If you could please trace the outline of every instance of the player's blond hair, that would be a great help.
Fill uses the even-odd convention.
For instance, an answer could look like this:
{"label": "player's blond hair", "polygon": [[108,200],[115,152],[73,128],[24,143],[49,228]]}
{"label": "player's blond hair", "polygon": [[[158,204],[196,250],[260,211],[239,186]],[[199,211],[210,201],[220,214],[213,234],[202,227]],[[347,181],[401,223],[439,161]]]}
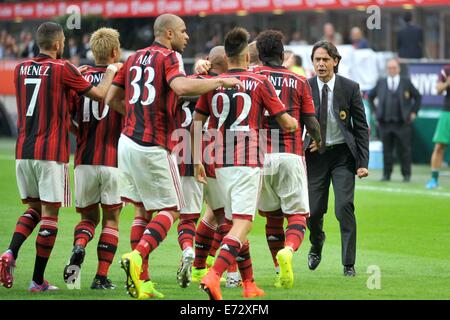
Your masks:
{"label": "player's blond hair", "polygon": [[115,48],[120,49],[119,33],[116,29],[108,28],[103,27],[95,31],[92,35],[90,41],[90,45],[96,62],[104,62],[108,60],[111,56],[112,50]]}

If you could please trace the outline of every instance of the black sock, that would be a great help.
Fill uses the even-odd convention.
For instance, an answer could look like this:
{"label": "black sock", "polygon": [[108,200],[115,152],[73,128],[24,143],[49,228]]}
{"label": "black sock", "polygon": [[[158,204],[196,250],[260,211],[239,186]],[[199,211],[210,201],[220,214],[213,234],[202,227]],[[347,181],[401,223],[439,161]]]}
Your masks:
{"label": "black sock", "polygon": [[106,278],[108,277],[100,275],[96,275],[95,278],[96,279],[101,280],[99,281],[104,282],[108,279]]}
{"label": "black sock", "polygon": [[18,254],[20,248],[27,238],[23,234],[15,232],[12,237],[11,242],[8,249],[9,250],[11,251],[15,260],[17,260]]}
{"label": "black sock", "polygon": [[43,284],[44,280],[44,274],[48,260],[50,260],[48,258],[44,258],[42,257],[36,256],[35,265],[33,276],[33,280],[36,284],[41,285]]}

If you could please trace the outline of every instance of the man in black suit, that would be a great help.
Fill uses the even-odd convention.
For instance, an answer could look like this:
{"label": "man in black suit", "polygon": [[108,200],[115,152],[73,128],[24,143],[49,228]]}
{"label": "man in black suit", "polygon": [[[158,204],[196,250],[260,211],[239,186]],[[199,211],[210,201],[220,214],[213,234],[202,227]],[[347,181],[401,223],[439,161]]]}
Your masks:
{"label": "man in black suit", "polygon": [[310,217],[308,221],[308,227],[310,231],[310,241],[312,245],[308,257],[308,265],[311,270],[316,269],[321,260],[322,249],[325,239],[323,228],[324,215],[327,211],[330,182],[332,182],[335,196],[335,213],[340,225],[342,249],[342,262],[345,276],[355,276],[356,240],[356,221],[354,213],[354,203],[355,173],[359,178],[368,177],[369,141],[369,132],[360,90],[358,84],[344,77],[337,75],[339,63],[341,59],[336,47],[329,41],[319,41],[314,45],[311,58],[317,75],[309,80],[319,121],[322,138],[322,145],[320,149],[308,137],[305,139],[309,194],[310,210]]}
{"label": "man in black suit", "polygon": [[[411,136],[412,130],[411,125],[416,117],[420,107],[421,101],[421,95],[408,78],[404,78],[400,76],[400,66],[397,60],[391,59],[387,64],[388,77],[378,80],[376,86],[369,94],[369,102],[372,110],[375,110],[377,120],[381,134],[381,138],[383,143],[383,155],[384,165],[382,181],[390,181],[394,160],[393,151],[396,146],[401,164],[401,170],[404,182],[409,182],[411,175]],[[375,97],[378,97],[378,103],[376,109],[374,103]]]}
{"label": "man in black suit", "polygon": [[398,53],[400,58],[412,58],[419,59],[423,57],[423,41],[424,43],[423,34],[423,30],[418,26],[412,24],[412,15],[410,12],[406,12],[403,18],[405,23],[405,27],[398,31],[397,36],[397,45]]}

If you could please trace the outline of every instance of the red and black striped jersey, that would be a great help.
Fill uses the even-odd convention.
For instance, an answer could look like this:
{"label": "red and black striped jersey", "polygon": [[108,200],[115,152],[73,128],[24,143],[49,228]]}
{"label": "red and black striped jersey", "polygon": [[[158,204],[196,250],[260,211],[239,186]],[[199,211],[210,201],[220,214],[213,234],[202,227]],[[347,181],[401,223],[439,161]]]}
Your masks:
{"label": "red and black striped jersey", "polygon": [[[257,73],[261,74],[267,77],[274,86],[279,97],[284,104],[288,113],[297,120],[300,126],[302,115],[315,115],[315,109],[310,87],[307,79],[281,66],[263,66],[252,69]],[[269,130],[267,132],[268,152],[293,153],[299,155],[303,155],[303,144],[301,128],[292,133],[283,131],[274,117],[270,117],[266,114],[264,124],[264,128]]]}
{"label": "red and black striped jersey", "polygon": [[[267,110],[271,116],[277,116],[287,111],[278,97],[274,87],[266,77],[243,69],[233,69],[220,77],[235,77],[243,82],[244,88],[238,87],[227,89],[222,87],[202,96],[196,106],[195,111],[209,117],[208,133],[214,141],[214,162],[215,168],[230,166],[249,166],[254,167],[261,166],[262,160],[259,153],[259,129],[263,126],[264,111]],[[204,159],[205,163],[210,159]]]}
{"label": "red and black striped jersey", "polygon": [[[173,151],[177,158],[180,176],[194,176],[194,169],[190,147],[190,132],[195,106],[198,100],[193,97],[189,100],[184,101],[180,101],[175,113],[176,129],[171,137],[176,141],[176,145]],[[196,74],[188,76],[188,78],[199,79],[206,79],[211,78],[214,76],[209,74],[205,75]]]}
{"label": "red and black striped jersey", "polygon": [[35,58],[20,63],[16,66],[14,76],[18,115],[17,125],[18,129],[18,137],[16,147],[16,159],[29,159],[55,161],[67,163],[69,159],[69,141],[68,137],[70,120],[69,106],[70,90],[74,90],[79,94],[83,94],[91,90],[92,84],[85,80],[77,68],[67,61],[52,58],[46,55],[40,54]]}
{"label": "red and black striped jersey", "polygon": [[175,114],[177,106],[178,98],[170,87],[171,81],[178,77],[185,77],[185,73],[182,58],[179,53],[169,49],[156,42],[149,47],[138,51],[129,57],[114,79],[113,84],[125,89],[125,103],[126,107],[125,124],[122,133],[140,145],[150,146],[155,145],[163,147],[171,151],[176,142],[171,139],[172,133],[175,129]]}
{"label": "red and black striped jersey", "polygon": [[[122,128],[122,115],[112,109],[103,102],[94,101],[87,97],[78,95],[74,91],[71,106],[71,110],[72,118],[78,127],[77,136],[77,145],[75,155],[75,166],[80,165],[99,165],[117,167],[117,154],[118,142]],[[106,71],[106,66],[101,66],[95,67],[89,66],[87,70],[82,74],[84,78],[93,85],[96,86],[100,83]]]}

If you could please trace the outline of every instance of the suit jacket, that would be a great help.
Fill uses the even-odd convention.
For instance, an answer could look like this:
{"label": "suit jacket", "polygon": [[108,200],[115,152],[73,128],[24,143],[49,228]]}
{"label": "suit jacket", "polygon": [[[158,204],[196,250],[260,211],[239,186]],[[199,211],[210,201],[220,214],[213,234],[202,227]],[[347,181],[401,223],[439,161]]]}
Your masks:
{"label": "suit jacket", "polygon": [[[421,95],[411,82],[410,79],[401,77],[399,83],[396,93],[399,98],[402,117],[405,123],[409,123],[411,113],[417,113],[420,109],[422,97]],[[391,106],[387,106],[387,96],[389,93],[387,78],[383,78],[378,80],[375,88],[370,91],[369,96],[369,102],[371,109],[375,112],[378,122],[382,122],[385,110]],[[378,104],[375,108],[374,101],[375,97],[378,97]]]}
{"label": "suit jacket", "polygon": [[[333,93],[333,106],[335,118],[349,148],[355,160],[356,165],[355,172],[359,168],[368,168],[369,156],[369,131],[362,99],[359,84],[351,80],[336,74],[336,78]],[[320,94],[317,82],[317,75],[315,77],[308,79],[312,92],[314,103],[316,107],[316,117],[318,118],[320,111]],[[304,144],[305,149],[310,145],[311,141],[310,137],[306,136]]]}
{"label": "suit jacket", "polygon": [[417,26],[411,24],[407,24],[404,28],[398,31],[397,38],[397,47],[400,58],[414,58],[418,59],[423,57],[423,32],[421,28]]}

